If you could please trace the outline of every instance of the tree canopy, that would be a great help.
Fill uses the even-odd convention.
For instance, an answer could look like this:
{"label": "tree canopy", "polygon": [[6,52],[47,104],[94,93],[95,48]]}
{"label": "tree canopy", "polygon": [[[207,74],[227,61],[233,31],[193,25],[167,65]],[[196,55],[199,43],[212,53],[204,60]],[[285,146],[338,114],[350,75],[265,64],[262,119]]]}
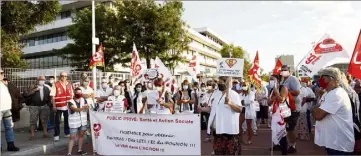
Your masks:
{"label": "tree canopy", "polygon": [[[152,0],[136,1],[125,1],[115,0],[113,4],[114,8],[110,8],[101,3],[96,6],[96,35],[103,44],[104,50],[105,63],[108,70],[113,70],[114,64],[121,64],[124,66],[129,66],[133,43],[135,43],[138,51],[141,58],[145,58],[147,62],[147,67],[150,68],[150,60],[154,59],[158,56],[165,64],[172,68],[176,66],[178,62],[184,61],[180,54],[187,48],[189,40],[186,36],[185,24],[181,19],[183,9],[182,2],[178,1],[169,1],[159,4]],[[91,10],[87,8],[77,13],[77,16],[73,18],[74,24],[68,30],[68,36],[75,41],[74,44],[68,44],[64,49],[60,50],[61,56],[73,61],[72,66],[76,66],[79,68],[87,69],[91,56]]]}
{"label": "tree canopy", "polygon": [[232,55],[232,58],[240,58],[244,59],[244,65],[243,78],[246,80],[250,79],[249,78],[248,73],[251,67],[251,63],[250,62],[248,53],[241,47],[240,46],[236,46],[232,44],[228,45],[224,45],[221,50],[220,52],[222,57],[225,58],[229,58],[230,56],[230,51]]}
{"label": "tree canopy", "polygon": [[1,60],[1,67],[26,67],[27,65],[22,58],[23,52],[20,50],[25,46],[18,43],[21,35],[25,35],[34,30],[36,25],[41,24],[46,24],[55,20],[56,16],[61,9],[59,2],[55,1],[39,1],[35,2],[25,1],[1,1],[1,49],[2,53]]}

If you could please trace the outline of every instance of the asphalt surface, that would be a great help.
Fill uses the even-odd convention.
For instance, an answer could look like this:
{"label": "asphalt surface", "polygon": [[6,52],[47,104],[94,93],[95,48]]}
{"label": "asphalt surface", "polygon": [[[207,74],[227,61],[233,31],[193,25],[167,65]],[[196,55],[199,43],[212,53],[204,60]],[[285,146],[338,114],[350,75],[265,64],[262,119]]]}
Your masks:
{"label": "asphalt surface", "polygon": [[[252,143],[251,145],[242,145],[242,155],[271,155],[271,151],[269,149],[271,146],[271,131],[270,129],[265,127],[265,125],[261,125],[257,132],[258,134],[257,136],[253,136]],[[293,155],[324,155],[326,154],[323,148],[320,147],[314,144],[313,140],[309,140],[311,141],[298,141],[296,145],[297,147],[297,153]],[[212,151],[212,142],[204,142],[204,141],[206,137],[206,131],[201,131],[202,144],[201,147],[202,147],[201,151],[202,155],[211,155]],[[89,155],[93,155],[91,142],[90,142],[83,145],[83,150],[87,152],[88,154]],[[67,150],[60,150],[58,151],[49,155],[65,155],[67,154]],[[73,155],[76,155],[77,150],[77,146],[73,148]],[[274,151],[273,154],[275,155],[279,155],[282,154],[278,151]],[[245,139],[245,136],[242,137]]]}

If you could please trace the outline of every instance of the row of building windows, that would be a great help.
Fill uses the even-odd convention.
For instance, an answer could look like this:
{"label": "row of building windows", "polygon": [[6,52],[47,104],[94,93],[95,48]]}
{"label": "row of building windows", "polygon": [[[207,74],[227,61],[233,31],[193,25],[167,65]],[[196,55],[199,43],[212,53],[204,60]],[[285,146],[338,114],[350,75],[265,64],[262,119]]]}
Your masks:
{"label": "row of building windows", "polygon": [[37,37],[29,38],[25,40],[21,40],[20,43],[25,45],[26,46],[33,46],[47,44],[59,42],[68,40],[68,38],[65,32],[61,33],[46,35]]}
{"label": "row of building windows", "polygon": [[209,50],[217,53],[217,50],[213,48],[198,41],[193,39],[191,39],[191,42],[195,42],[198,43],[198,44],[203,46],[203,48],[205,48]]}
{"label": "row of building windows", "polygon": [[60,15],[61,19],[63,19],[71,17],[71,12],[69,9],[68,11],[64,11],[60,13]]}
{"label": "row of building windows", "polygon": [[40,56],[42,57],[30,58],[26,58],[25,61],[28,65],[29,68],[34,69],[55,68],[64,67],[65,67],[69,66],[71,62],[67,59],[64,59],[60,57],[56,56]]}

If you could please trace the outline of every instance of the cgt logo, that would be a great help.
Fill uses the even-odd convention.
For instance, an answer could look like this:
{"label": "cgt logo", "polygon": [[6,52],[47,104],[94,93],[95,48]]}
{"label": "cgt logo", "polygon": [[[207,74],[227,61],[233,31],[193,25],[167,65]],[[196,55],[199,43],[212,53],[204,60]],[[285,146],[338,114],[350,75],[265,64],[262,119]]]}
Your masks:
{"label": "cgt logo", "polygon": [[100,135],[101,125],[102,124],[96,123],[94,125],[93,123],[93,128],[95,139],[98,139],[99,135]]}

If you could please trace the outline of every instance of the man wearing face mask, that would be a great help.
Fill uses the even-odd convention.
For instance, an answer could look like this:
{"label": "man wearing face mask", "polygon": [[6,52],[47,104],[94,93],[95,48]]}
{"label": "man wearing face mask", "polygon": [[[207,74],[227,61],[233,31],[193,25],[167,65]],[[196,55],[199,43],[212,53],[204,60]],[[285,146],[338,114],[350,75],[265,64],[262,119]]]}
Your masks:
{"label": "man wearing face mask", "polygon": [[69,133],[70,133],[69,129],[68,120],[68,112],[67,101],[71,99],[73,95],[73,89],[71,84],[67,80],[67,73],[65,72],[61,72],[60,74],[59,81],[56,82],[53,86],[50,93],[50,96],[52,96],[52,102],[53,106],[52,108],[54,112],[56,112],[55,116],[55,120],[54,141],[59,141],[60,127],[60,123],[61,117],[63,114],[64,118],[64,129],[65,137],[70,137]]}
{"label": "man wearing face mask", "polygon": [[114,86],[113,91],[113,95],[108,97],[108,100],[106,101],[105,108],[104,108],[106,112],[123,113],[127,113],[128,107],[128,102],[124,95],[124,89],[123,91],[119,85],[118,86]]}
{"label": "man wearing face mask", "polygon": [[299,96],[300,94],[300,90],[301,86],[299,81],[295,76],[291,75],[289,68],[287,65],[283,65],[281,69],[281,72],[282,80],[279,85],[282,85],[288,88],[289,93],[294,97],[296,108],[296,110],[292,112],[290,117],[288,119],[286,127],[288,138],[290,141],[290,145],[291,145],[288,150],[288,153],[292,154],[297,152],[296,147],[296,139],[295,128],[297,124],[298,118],[300,114],[301,108],[301,104],[302,102]]}
{"label": "man wearing face mask", "polygon": [[91,108],[92,108],[96,107],[94,105],[94,99],[93,101],[94,95],[94,90],[89,86],[89,82],[90,82],[89,78],[85,78],[82,82],[81,86],[79,87],[82,91],[83,99],[84,97],[87,101],[87,102]]}
{"label": "man wearing face mask", "polygon": [[27,90],[25,94],[28,99],[29,99],[28,106],[30,114],[30,127],[31,133],[30,140],[34,140],[35,138],[35,127],[40,115],[40,119],[43,129],[43,137],[46,138],[48,137],[47,130],[47,122],[49,118],[49,116],[51,104],[50,89],[48,87],[44,86],[45,82],[45,76],[39,76],[38,80],[38,84],[33,86]]}

